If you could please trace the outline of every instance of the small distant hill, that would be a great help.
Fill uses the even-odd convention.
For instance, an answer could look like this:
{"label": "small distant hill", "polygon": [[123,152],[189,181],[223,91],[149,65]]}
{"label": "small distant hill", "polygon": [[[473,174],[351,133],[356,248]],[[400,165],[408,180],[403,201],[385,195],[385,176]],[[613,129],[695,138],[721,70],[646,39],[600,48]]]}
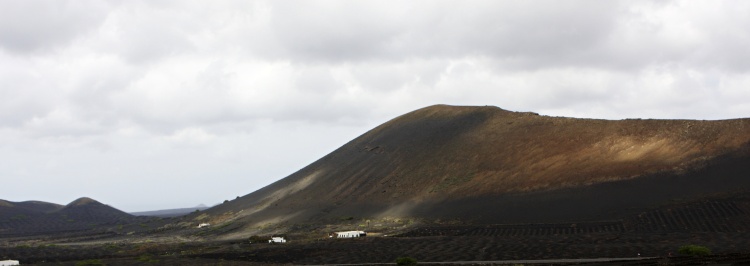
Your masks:
{"label": "small distant hill", "polygon": [[103,226],[110,226],[135,222],[136,217],[87,197],[82,197],[64,206],[52,203],[36,201],[12,202],[0,199],[0,236],[7,235],[27,235],[88,230]]}
{"label": "small distant hill", "polygon": [[40,201],[25,201],[23,202],[14,203],[16,207],[23,209],[30,210],[28,211],[42,212],[47,213],[56,211],[64,207],[64,206],[57,204]]}
{"label": "small distant hill", "polygon": [[133,216],[108,205],[103,204],[90,198],[83,197],[76,200],[53,213],[77,219],[95,222],[106,223],[114,222],[132,217]]}
{"label": "small distant hill", "polygon": [[[19,202],[12,202],[4,200],[0,200],[0,224],[4,224],[3,221],[8,222],[12,219],[16,219],[41,215],[45,212],[41,210],[30,209],[25,207]],[[3,226],[0,225],[0,233],[1,232]]]}
{"label": "small distant hill", "polygon": [[196,211],[200,211],[210,208],[202,204],[192,208],[184,208],[168,209],[151,211],[135,212],[131,212],[130,215],[141,216],[149,216],[166,218],[171,217],[175,217],[182,216]]}

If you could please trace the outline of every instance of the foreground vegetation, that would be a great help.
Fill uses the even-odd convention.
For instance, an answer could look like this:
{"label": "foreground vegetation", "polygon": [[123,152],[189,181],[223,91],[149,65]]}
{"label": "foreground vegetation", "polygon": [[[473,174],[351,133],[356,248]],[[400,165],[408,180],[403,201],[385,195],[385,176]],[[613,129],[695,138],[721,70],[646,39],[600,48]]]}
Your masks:
{"label": "foreground vegetation", "polygon": [[678,253],[683,255],[694,256],[703,256],[710,255],[712,251],[708,248],[704,246],[694,245],[686,245],[679,248]]}

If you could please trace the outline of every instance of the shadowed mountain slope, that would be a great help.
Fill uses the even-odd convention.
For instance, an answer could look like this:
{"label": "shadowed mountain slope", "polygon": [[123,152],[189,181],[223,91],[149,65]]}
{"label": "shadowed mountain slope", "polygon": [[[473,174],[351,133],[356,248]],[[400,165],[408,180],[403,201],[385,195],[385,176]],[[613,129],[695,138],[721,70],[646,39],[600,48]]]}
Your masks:
{"label": "shadowed mountain slope", "polygon": [[11,211],[11,209],[15,209],[30,212],[36,212],[45,213],[54,211],[58,210],[63,207],[62,205],[51,203],[39,201],[10,202],[4,200],[0,200],[0,208],[6,211]]}
{"label": "shadowed mountain slope", "polygon": [[103,225],[111,225],[134,222],[135,217],[119,210],[89,198],[82,197],[64,206],[52,203],[37,201],[13,202],[0,200],[0,235],[27,235],[87,230]]}
{"label": "shadowed mountain slope", "polygon": [[107,221],[115,221],[133,217],[129,214],[107,205],[101,203],[90,198],[83,197],[74,201],[57,211],[58,214],[65,215],[69,217],[76,217],[77,219],[106,222]]}
{"label": "shadowed mountain slope", "polygon": [[628,119],[619,121],[540,116],[533,113],[510,112],[496,107],[463,107],[439,105],[425,108],[403,115],[373,129],[292,175],[250,194],[205,211],[215,223],[237,218],[250,225],[284,221],[320,221],[346,217],[414,217],[430,219],[457,219],[482,223],[549,222],[561,221],[615,219],[648,208],[663,206],[678,201],[693,202],[712,197],[727,197],[750,189],[750,119],[712,121]]}

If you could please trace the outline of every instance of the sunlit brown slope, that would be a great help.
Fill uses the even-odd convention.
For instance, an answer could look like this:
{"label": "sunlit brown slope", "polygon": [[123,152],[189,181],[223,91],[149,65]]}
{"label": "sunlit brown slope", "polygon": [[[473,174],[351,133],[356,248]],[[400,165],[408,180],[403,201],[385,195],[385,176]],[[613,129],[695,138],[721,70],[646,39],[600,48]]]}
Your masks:
{"label": "sunlit brown slope", "polygon": [[533,113],[510,112],[496,107],[462,107],[439,105],[421,109],[398,117],[368,132],[294,174],[253,193],[208,210],[210,217],[217,222],[237,217],[250,224],[285,221],[313,221],[352,216],[363,217],[401,216],[431,218],[454,218],[490,223],[513,222],[539,222],[616,217],[625,209],[659,206],[676,200],[697,200],[711,195],[732,193],[750,188],[750,119],[714,121],[674,120],[623,120],[617,121],[539,116]]}

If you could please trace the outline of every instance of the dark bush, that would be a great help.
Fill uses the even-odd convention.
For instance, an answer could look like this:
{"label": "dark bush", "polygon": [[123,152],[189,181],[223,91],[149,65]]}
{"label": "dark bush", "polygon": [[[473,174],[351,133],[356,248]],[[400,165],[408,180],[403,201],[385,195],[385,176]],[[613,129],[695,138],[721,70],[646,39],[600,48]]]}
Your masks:
{"label": "dark bush", "polygon": [[106,265],[101,260],[97,259],[88,259],[90,260],[85,260],[77,262],[75,265],[78,266],[99,266]]}
{"label": "dark bush", "polygon": [[706,247],[697,245],[684,245],[678,249],[678,253],[684,255],[695,256],[699,256],[710,255],[711,253],[710,249]]}
{"label": "dark bush", "polygon": [[416,259],[409,257],[400,257],[396,259],[396,264],[398,265],[409,266],[416,265],[418,264]]}
{"label": "dark bush", "polygon": [[267,237],[263,237],[256,235],[252,235],[254,236],[249,237],[249,239],[248,239],[250,243],[263,243],[267,242],[269,238]]}
{"label": "dark bush", "polygon": [[140,262],[155,263],[159,261],[159,260],[153,258],[153,256],[149,254],[144,254],[140,256],[139,256],[137,260]]}

